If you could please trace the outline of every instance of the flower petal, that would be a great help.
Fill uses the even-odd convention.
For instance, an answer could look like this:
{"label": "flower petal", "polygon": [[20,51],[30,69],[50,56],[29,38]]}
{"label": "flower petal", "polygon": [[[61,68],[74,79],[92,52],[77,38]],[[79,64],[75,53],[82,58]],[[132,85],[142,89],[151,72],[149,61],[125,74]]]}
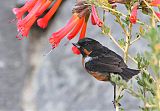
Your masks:
{"label": "flower petal", "polygon": [[160,6],[160,0],[154,0],[149,4],[152,6],[158,6],[156,7]]}
{"label": "flower petal", "polygon": [[80,53],[79,49],[77,47],[73,46],[72,45],[72,50],[74,54],[79,55]]}
{"label": "flower petal", "polygon": [[137,15],[138,7],[138,3],[135,3],[132,9],[132,11],[129,19],[131,23],[135,24],[137,20]]}
{"label": "flower petal", "polygon": [[97,14],[95,5],[92,5],[92,13],[95,23],[100,27],[102,27],[103,23],[99,18]]}
{"label": "flower petal", "polygon": [[22,25],[28,22],[32,17],[36,15],[37,12],[45,2],[45,0],[38,0],[34,7],[32,9],[26,17],[20,21],[19,22],[19,23],[17,24]]}
{"label": "flower petal", "polygon": [[44,11],[51,5],[52,1],[51,0],[47,0],[42,6],[36,13],[36,16],[41,16],[39,15],[43,14]]}
{"label": "flower petal", "polygon": [[79,19],[78,15],[76,18],[74,18],[72,22],[69,22],[71,23],[67,25],[59,31],[58,30],[58,34],[57,32],[53,33],[51,38],[49,40],[50,44],[55,45],[53,46],[57,47],[62,39],[72,30],[77,23],[77,22]]}
{"label": "flower petal", "polygon": [[87,23],[88,22],[84,22],[83,25],[80,35],[79,40],[84,38],[86,33]]}
{"label": "flower petal", "polygon": [[12,11],[16,16],[17,19],[21,19],[25,12],[27,12],[27,10],[31,7],[36,4],[37,0],[28,0],[23,7],[19,8],[13,8]]}
{"label": "flower petal", "polygon": [[159,12],[155,12],[155,13],[160,20],[160,13]]}
{"label": "flower petal", "polygon": [[56,1],[53,5],[52,7],[46,15],[42,18],[37,21],[38,26],[40,26],[42,28],[46,28],[48,24],[49,21],[56,11],[60,5],[62,1],[63,0],[56,0]]}
{"label": "flower petal", "polygon": [[83,18],[79,19],[78,23],[77,24],[72,31],[68,36],[67,38],[70,40],[74,38],[72,37],[75,37],[77,35],[81,28],[84,22],[85,18],[84,16]]}
{"label": "flower petal", "polygon": [[92,25],[96,25],[95,19],[94,18],[92,13],[91,15],[91,19]]}

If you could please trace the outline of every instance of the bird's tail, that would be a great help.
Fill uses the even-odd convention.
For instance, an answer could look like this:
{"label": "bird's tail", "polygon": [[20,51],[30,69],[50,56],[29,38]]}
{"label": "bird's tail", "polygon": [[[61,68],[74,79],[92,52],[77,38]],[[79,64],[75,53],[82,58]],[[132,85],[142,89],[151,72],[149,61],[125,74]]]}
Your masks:
{"label": "bird's tail", "polygon": [[141,70],[137,70],[126,68],[121,69],[123,70],[121,74],[120,72],[120,75],[123,79],[127,81],[133,77],[131,76],[133,76],[137,75],[140,71]]}

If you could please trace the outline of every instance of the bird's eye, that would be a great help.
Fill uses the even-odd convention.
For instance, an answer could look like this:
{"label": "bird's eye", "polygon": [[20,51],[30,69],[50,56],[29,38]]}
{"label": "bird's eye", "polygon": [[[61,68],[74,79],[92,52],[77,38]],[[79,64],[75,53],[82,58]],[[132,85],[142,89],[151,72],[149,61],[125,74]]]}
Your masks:
{"label": "bird's eye", "polygon": [[91,44],[88,42],[84,44],[87,46]]}
{"label": "bird's eye", "polygon": [[86,43],[85,46],[89,45],[90,44]]}

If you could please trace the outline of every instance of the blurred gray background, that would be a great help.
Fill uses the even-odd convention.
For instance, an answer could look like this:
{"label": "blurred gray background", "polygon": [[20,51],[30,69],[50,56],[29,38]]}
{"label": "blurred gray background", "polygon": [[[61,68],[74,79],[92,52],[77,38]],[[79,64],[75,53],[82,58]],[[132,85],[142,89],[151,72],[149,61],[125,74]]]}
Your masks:
{"label": "blurred gray background", "polygon": [[[32,29],[29,38],[25,38],[20,41],[15,38],[17,34],[16,27],[16,23],[10,23],[8,22],[16,17],[11,13],[11,9],[17,5],[15,0],[1,0],[0,9],[1,7],[0,14],[0,73],[0,111],[114,111],[113,104],[112,105],[113,97],[113,86],[108,82],[101,82],[90,76],[83,68],[81,64],[81,56],[74,55],[71,50],[71,43],[66,46],[63,45],[67,42],[65,38],[58,48],[57,48],[49,55],[44,57],[43,54],[47,53],[51,48],[48,42],[48,38],[50,37],[52,33],[63,27],[70,18],[72,14],[71,11],[74,5],[75,1],[73,0],[64,0],[61,6],[57,12],[54,16],[47,29],[43,30],[35,26]],[[91,37],[96,39],[105,45],[119,54],[122,55],[121,50],[116,46],[113,43],[110,39],[102,35],[101,34],[100,29],[96,26],[92,26],[89,20],[87,31],[87,37]],[[140,104],[140,102],[126,93],[125,93],[123,101],[121,101],[122,106],[124,107],[126,111],[137,111]],[[108,25],[112,28],[113,35],[118,38],[123,37],[122,32],[118,29],[120,28],[117,24],[113,24],[113,18],[110,14],[106,14],[106,21]],[[135,44],[139,48],[131,47],[130,52],[134,57],[135,53],[145,49],[143,41]],[[131,61],[130,68],[136,68],[134,64]],[[78,37],[71,41],[76,42]],[[119,8],[123,10],[124,6]]]}

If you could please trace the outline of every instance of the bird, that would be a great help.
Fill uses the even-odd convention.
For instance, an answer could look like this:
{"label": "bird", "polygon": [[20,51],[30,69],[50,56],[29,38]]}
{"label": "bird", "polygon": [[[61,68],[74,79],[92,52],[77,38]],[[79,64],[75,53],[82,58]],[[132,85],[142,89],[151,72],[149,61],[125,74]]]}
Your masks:
{"label": "bird", "polygon": [[[95,40],[91,38],[87,38],[87,37],[80,40],[76,43],[72,43],[80,52],[80,53],[82,56],[82,64],[86,71],[98,80],[101,81],[110,81],[112,84],[111,79],[111,73],[113,74],[117,74],[121,76],[123,80],[124,79],[127,82],[134,76],[138,74],[140,71],[141,70],[137,70],[128,68],[128,67],[121,56],[115,53],[115,52],[104,46],[102,44]],[[114,84],[113,83],[114,87],[114,101],[112,102],[115,102],[116,96],[115,94],[116,90],[116,85]]]}

